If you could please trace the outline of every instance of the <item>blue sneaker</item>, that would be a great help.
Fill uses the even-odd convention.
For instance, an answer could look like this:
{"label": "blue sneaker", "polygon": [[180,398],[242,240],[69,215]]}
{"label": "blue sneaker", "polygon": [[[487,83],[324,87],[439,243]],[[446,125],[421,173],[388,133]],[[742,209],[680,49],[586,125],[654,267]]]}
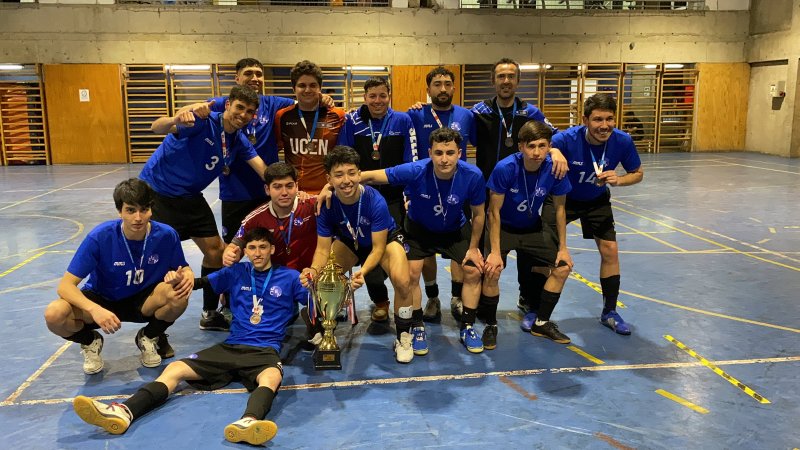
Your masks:
{"label": "blue sneaker", "polygon": [[481,353],[484,349],[483,344],[481,339],[470,324],[460,331],[460,340],[465,346],[468,351],[472,353]]}
{"label": "blue sneaker", "polygon": [[429,350],[426,338],[426,333],[424,327],[413,327],[411,331],[413,336],[412,345],[414,355],[422,356],[428,354]]}
{"label": "blue sneaker", "polygon": [[520,326],[521,330],[526,333],[530,333],[532,325],[534,324],[537,316],[537,312],[527,312],[521,321]]}
{"label": "blue sneaker", "polygon": [[611,329],[617,333],[623,335],[630,335],[631,333],[629,326],[626,323],[621,317],[615,310],[611,310],[606,314],[601,314],[600,322],[605,326]]}

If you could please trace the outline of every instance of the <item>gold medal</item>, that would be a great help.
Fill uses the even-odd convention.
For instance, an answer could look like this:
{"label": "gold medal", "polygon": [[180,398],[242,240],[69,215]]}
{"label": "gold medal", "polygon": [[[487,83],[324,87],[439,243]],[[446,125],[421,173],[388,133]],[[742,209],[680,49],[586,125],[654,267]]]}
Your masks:
{"label": "gold medal", "polygon": [[287,245],[286,250],[286,252],[287,256],[291,254],[291,250]]}
{"label": "gold medal", "polygon": [[256,133],[253,133],[248,135],[248,138],[251,144],[256,144],[257,138],[255,134]]}
{"label": "gold medal", "polygon": [[509,136],[508,138],[507,136],[504,142],[504,143],[506,147],[512,147],[513,145],[513,138]]}
{"label": "gold medal", "polygon": [[229,166],[224,166],[222,170],[223,175],[227,176],[229,175],[231,171]]}
{"label": "gold medal", "polygon": [[254,325],[258,325],[261,321],[261,315],[255,313],[251,315],[250,319],[250,323]]}
{"label": "gold medal", "polygon": [[314,146],[312,142],[308,142],[305,146],[306,151],[310,154],[313,153],[314,149]]}
{"label": "gold medal", "polygon": [[380,159],[380,152],[376,150],[374,150],[371,154],[371,158],[376,161],[379,161]]}

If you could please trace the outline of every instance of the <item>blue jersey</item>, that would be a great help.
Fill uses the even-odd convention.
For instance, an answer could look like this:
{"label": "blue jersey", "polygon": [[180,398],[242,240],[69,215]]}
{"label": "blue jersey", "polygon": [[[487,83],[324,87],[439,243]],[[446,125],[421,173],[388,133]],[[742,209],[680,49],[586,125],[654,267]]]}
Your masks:
{"label": "blue jersey", "polygon": [[435,178],[432,159],[426,159],[386,169],[386,174],[390,184],[397,185],[404,185],[409,198],[408,217],[431,232],[442,233],[459,230],[467,221],[463,206],[467,203],[472,206],[479,206],[486,201],[485,184],[482,174],[478,168],[459,159],[456,173],[449,181]]}
{"label": "blue jersey", "polygon": [[628,172],[638,169],[642,164],[632,139],[630,135],[617,129],[612,129],[612,134],[606,143],[596,146],[590,145],[586,138],[587,126],[575,126],[552,137],[552,147],[558,148],[567,160],[569,164],[568,176],[573,187],[568,196],[570,200],[587,201],[595,199],[606,193],[609,187],[595,185],[596,177],[592,157],[593,155],[599,166],[604,165],[603,171],[614,170],[621,163],[624,169]]}
{"label": "blue jersey", "polygon": [[236,159],[247,161],[257,156],[254,149],[242,132],[238,130],[231,134],[224,132],[227,151],[223,153],[222,138],[223,129],[222,122],[222,114],[212,112],[207,119],[196,118],[194,126],[190,127],[179,126],[176,133],[169,133],[147,162],[138,177],[147,182],[159,194],[170,197],[183,197],[198,195],[216,178],[222,173],[224,166],[228,166]]}
{"label": "blue jersey", "polygon": [[421,109],[409,109],[408,113],[416,131],[420,159],[429,157],[428,151],[430,147],[430,135],[433,131],[442,127],[448,127],[459,132],[462,138],[461,147],[461,160],[467,161],[467,146],[468,142],[474,143],[475,126],[472,112],[458,105],[453,105],[452,109],[445,111],[436,111],[439,121],[437,121],[433,114],[431,105],[426,105]]}
{"label": "blue jersey", "polygon": [[187,266],[179,237],[176,231],[167,225],[150,220],[151,228],[146,240],[138,241],[125,239],[122,230],[122,220],[118,219],[102,223],[90,231],[79,247],[67,269],[69,273],[81,279],[89,277],[83,288],[97,293],[111,301],[119,301],[139,293],[142,289],[162,281],[167,272],[176,269],[180,266]]}
{"label": "blue jersey", "polygon": [[[268,165],[278,161],[278,153],[276,141],[273,131],[273,119],[278,110],[294,104],[294,100],[284,97],[259,95],[259,106],[256,114],[250,124],[244,127],[242,131],[251,143],[255,140],[254,147],[255,151],[264,161]],[[235,159],[230,167],[230,175],[220,177],[220,187],[219,198],[224,201],[266,200],[267,196],[262,178],[242,159]],[[224,112],[227,97],[216,97],[208,100],[215,100],[212,111]]]}
{"label": "blue jersey", "polygon": [[518,152],[500,160],[490,176],[487,186],[491,191],[505,196],[500,212],[501,224],[519,229],[530,229],[538,226],[540,222],[541,210],[544,201],[549,193],[556,196],[567,194],[572,189],[568,177],[558,180],[552,175],[552,161],[549,153],[536,172],[529,172],[524,169],[523,154]]}
{"label": "blue jersey", "polygon": [[358,244],[363,247],[372,247],[372,232],[377,232],[385,230],[392,231],[397,227],[388,209],[386,201],[376,190],[369,186],[362,186],[363,190],[360,197],[361,203],[359,217],[359,202],[349,205],[344,204],[334,195],[331,200],[331,208],[326,208],[323,204],[317,222],[317,234],[322,237],[336,237],[349,241],[353,241],[353,234],[357,234]]}
{"label": "blue jersey", "polygon": [[[208,278],[215,293],[229,293],[232,316],[229,335],[225,344],[242,344],[257,347],[271,347],[280,352],[286,329],[290,321],[295,317],[296,303],[306,304],[309,292],[300,284],[298,271],[282,266],[275,266],[264,272],[255,271],[251,263],[244,262],[225,267],[209,275]],[[256,324],[250,322],[256,310],[260,313],[260,322]],[[255,288],[252,284],[251,273],[255,281]]]}

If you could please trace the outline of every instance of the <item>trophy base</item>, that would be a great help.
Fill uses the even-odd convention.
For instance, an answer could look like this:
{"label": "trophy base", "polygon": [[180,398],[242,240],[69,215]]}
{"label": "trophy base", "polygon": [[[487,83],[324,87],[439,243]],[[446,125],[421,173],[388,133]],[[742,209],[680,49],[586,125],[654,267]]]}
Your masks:
{"label": "trophy base", "polygon": [[342,368],[340,357],[342,351],[338,350],[323,350],[317,349],[314,354],[314,366],[315,370],[341,370]]}

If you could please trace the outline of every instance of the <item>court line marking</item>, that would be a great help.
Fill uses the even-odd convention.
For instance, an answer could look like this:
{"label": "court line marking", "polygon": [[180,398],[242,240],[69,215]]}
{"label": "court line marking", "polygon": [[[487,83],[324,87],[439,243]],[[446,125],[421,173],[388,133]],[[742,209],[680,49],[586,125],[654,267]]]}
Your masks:
{"label": "court line marking", "polygon": [[[726,249],[718,248],[720,249],[696,250],[672,251],[645,251],[625,250],[619,249],[618,254],[636,254],[659,255],[663,254],[666,255],[674,255],[678,254],[683,255],[695,255],[718,254],[735,254],[737,253]],[[569,250],[586,251],[588,252],[597,251],[596,247],[592,248],[570,246],[568,245]],[[741,252],[752,254],[757,252]],[[764,254],[768,252],[760,252]]]}
{"label": "court line marking", "polygon": [[679,251],[680,252],[685,254],[686,250],[676,245],[674,245],[668,242],[663,240],[640,231],[632,227],[619,222],[620,221],[615,221],[615,224],[631,230],[636,234],[640,235],[653,240],[659,243]]}
{"label": "court line marking", "polygon": [[44,193],[22,200],[16,202],[6,206],[0,207],[0,211],[11,208],[38,198],[48,195],[91,180],[110,174],[121,171],[125,167],[119,167],[119,168],[109,171],[100,174],[86,179],[69,184],[60,188],[54,189]]}
{"label": "court line marking", "polygon": [[[570,274],[571,277],[591,288],[598,293],[602,295],[602,287],[598,284],[590,281],[582,276],[578,273],[573,270]],[[627,306],[622,302],[618,298],[617,306],[621,308],[626,308]]]}
{"label": "court line marking", "polygon": [[[658,224],[677,231],[700,240],[717,246],[741,255],[791,270],[800,272],[800,268],[750,254],[726,245],[670,225],[658,220],[632,212],[623,208],[615,207],[621,211],[632,215]],[[715,232],[698,227],[676,219],[671,219],[687,225],[721,237],[724,237],[732,241],[761,251],[765,251],[772,255],[779,256],[792,261],[800,263],[800,260],[795,259],[779,253],[770,251],[720,234]]]}
{"label": "court line marking", "polygon": [[[678,304],[663,300],[657,299],[628,291],[620,290],[620,294],[627,295],[636,298],[688,311],[711,316],[754,325],[782,330],[796,333],[800,333],[800,329],[792,328],[753,320],[692,307]],[[570,276],[586,285],[596,291],[602,292],[596,283],[590,281],[577,274],[579,273],[572,271]],[[618,306],[620,304],[618,299]]]}
{"label": "court line marking", "polygon": [[654,392],[679,404],[695,411],[702,414],[708,414],[710,411],[707,409],[693,403],[681,397],[662,389],[659,389]]}
{"label": "court line marking", "polygon": [[670,335],[664,335],[664,338],[669,341],[688,354],[699,361],[704,366],[710,369],[715,373],[760,403],[765,404],[771,403],[770,401],[756,392],[751,388],[732,376],[725,372],[716,365],[701,356],[681,342]]}
{"label": "court line marking", "polygon": [[67,341],[43,364],[30,376],[8,397],[2,402],[0,402],[0,406],[6,406],[14,403],[15,400],[39,377],[60,355],[70,347],[72,343],[71,341]]}
{"label": "court line marking", "polygon": [[13,214],[15,215],[0,216],[0,218],[7,217],[36,217],[56,219],[68,221],[78,226],[78,230],[67,238],[63,240],[41,247],[24,251],[16,254],[0,257],[0,260],[35,252],[37,251],[44,250],[51,248],[69,241],[80,235],[85,230],[85,225],[82,223],[73,219],[56,216],[33,214]]}
{"label": "court line marking", "polygon": [[572,345],[566,347],[566,349],[570,350],[592,362],[599,365],[605,364],[605,362],[599,359],[588,353],[576,346]]}
{"label": "court line marking", "polygon": [[0,274],[0,279],[6,276],[36,259],[42,256],[48,252],[42,251],[26,259],[7,270],[1,273]]}
{"label": "court line marking", "polygon": [[[461,374],[439,375],[370,379],[339,381],[291,385],[282,385],[280,390],[306,390],[348,388],[370,385],[389,385],[412,382],[428,382],[478,379],[503,376],[509,377],[567,373],[594,372],[608,372],[629,370],[677,369],[703,367],[701,362],[684,362],[652,363],[613,365],[601,365],[555,368],[524,369],[507,371],[483,372]],[[712,361],[718,366],[781,363],[788,362],[800,362],[800,356],[776,357],[735,360],[726,360]],[[12,403],[0,403],[0,406],[52,405],[72,402],[74,397],[62,398],[25,400]],[[214,391],[200,391],[186,390],[178,392],[172,395],[214,395],[241,394],[249,392],[244,388],[222,389]],[[127,399],[130,395],[116,395],[96,396],[91,398],[100,401]]]}
{"label": "court line marking", "polygon": [[60,281],[61,277],[53,279],[35,283],[6,289],[0,290],[0,294],[4,294],[6,293],[18,291],[32,288],[42,286]]}
{"label": "court line marking", "polygon": [[521,386],[506,376],[502,375],[498,377],[500,381],[510,387],[510,388],[529,400],[537,400],[538,398],[536,395],[527,391]]}
{"label": "court line marking", "polygon": [[723,161],[727,164],[731,166],[736,166],[750,168],[763,170],[767,171],[776,172],[794,175],[800,175],[800,172],[794,172],[786,170],[775,169],[763,167],[754,166],[750,165],[727,161]]}

